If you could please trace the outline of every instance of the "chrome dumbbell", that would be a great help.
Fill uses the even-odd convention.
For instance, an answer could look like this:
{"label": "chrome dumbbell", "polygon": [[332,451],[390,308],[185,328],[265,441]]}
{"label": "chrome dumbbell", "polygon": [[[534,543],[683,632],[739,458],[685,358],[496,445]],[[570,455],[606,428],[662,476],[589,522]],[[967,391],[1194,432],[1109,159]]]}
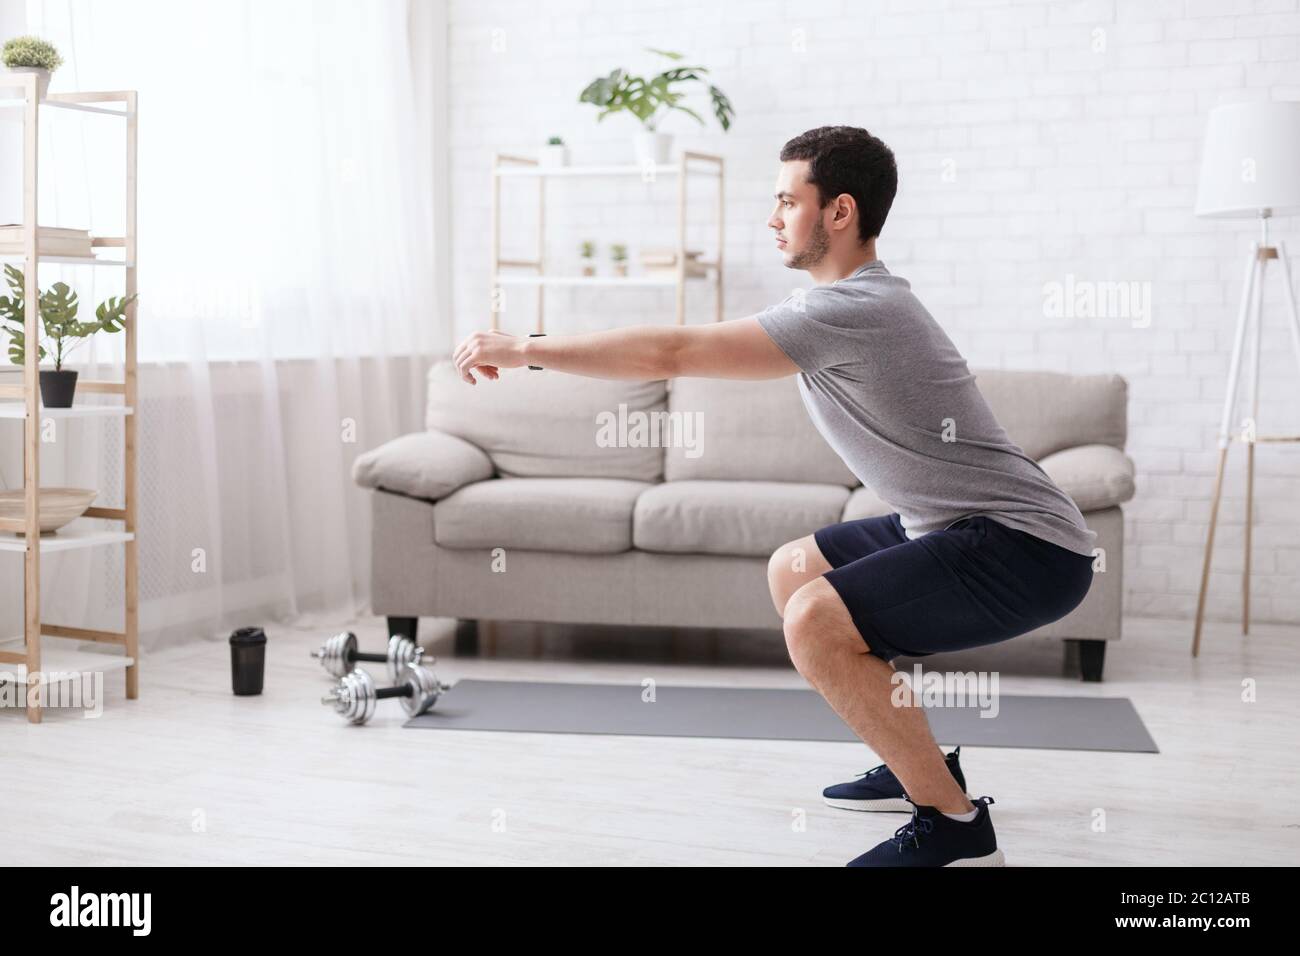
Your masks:
{"label": "chrome dumbbell", "polygon": [[450,686],[439,681],[430,667],[417,664],[407,664],[401,684],[389,687],[377,687],[368,673],[358,668],[343,676],[331,693],[321,699],[322,704],[332,705],[340,716],[354,724],[365,724],[373,714],[379,699],[400,698],[402,706],[410,717],[415,717],[425,713],[432,708],[438,699]]}
{"label": "chrome dumbbell", "polygon": [[322,643],[320,649],[312,652],[312,657],[320,660],[325,670],[333,677],[342,678],[352,670],[357,662],[387,663],[390,678],[395,682],[402,681],[405,667],[409,663],[421,664],[423,650],[408,638],[398,635],[390,636],[386,654],[359,652],[356,634],[349,632],[342,632],[331,637]]}

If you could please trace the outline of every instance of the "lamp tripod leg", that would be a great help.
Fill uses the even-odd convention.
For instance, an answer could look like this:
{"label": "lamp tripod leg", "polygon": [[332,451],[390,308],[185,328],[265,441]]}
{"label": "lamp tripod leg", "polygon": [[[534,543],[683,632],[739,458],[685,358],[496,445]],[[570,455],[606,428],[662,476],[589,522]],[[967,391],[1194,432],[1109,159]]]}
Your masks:
{"label": "lamp tripod leg", "polygon": [[1251,410],[1244,437],[1247,447],[1247,469],[1244,538],[1244,555],[1242,585],[1242,636],[1249,634],[1251,557],[1252,551],[1254,467],[1258,424],[1260,380],[1260,359],[1262,348],[1262,314],[1265,276],[1267,271],[1267,256],[1276,253],[1270,249],[1261,249],[1257,255],[1258,267],[1255,293],[1253,299],[1248,332],[1251,354]]}
{"label": "lamp tripod leg", "polygon": [[1259,256],[1260,244],[1253,244],[1245,275],[1223,412],[1218,439],[1220,449],[1198,599],[1191,655],[1196,658],[1199,653],[1214,541],[1230,438],[1232,418],[1236,403],[1245,335],[1252,310],[1252,299],[1255,288],[1260,261]]}
{"label": "lamp tripod leg", "polygon": [[1205,550],[1197,607],[1192,652],[1193,657],[1198,657],[1206,601],[1213,548],[1228,449],[1228,444],[1222,444],[1220,451],[1214,488],[1209,527]]}

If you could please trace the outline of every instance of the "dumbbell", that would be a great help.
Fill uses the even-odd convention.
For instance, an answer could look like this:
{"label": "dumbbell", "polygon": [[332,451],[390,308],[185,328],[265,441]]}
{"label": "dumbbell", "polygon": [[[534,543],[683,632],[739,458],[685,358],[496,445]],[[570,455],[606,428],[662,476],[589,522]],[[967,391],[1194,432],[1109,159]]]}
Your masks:
{"label": "dumbbell", "polygon": [[353,668],[356,662],[370,662],[387,663],[389,676],[395,682],[403,680],[404,667],[409,663],[420,664],[424,650],[407,638],[396,634],[389,638],[387,654],[359,652],[356,635],[351,632],[341,632],[323,642],[319,650],[313,651],[311,656],[320,660],[325,670],[334,678],[342,678]]}
{"label": "dumbbell", "polygon": [[395,686],[377,688],[367,672],[358,668],[343,676],[329,695],[322,697],[322,704],[333,705],[337,713],[353,724],[360,725],[366,723],[373,714],[379,699],[400,698],[402,706],[410,717],[420,716],[432,708],[438,699],[450,686],[439,681],[430,667],[412,663],[405,666],[403,683]]}

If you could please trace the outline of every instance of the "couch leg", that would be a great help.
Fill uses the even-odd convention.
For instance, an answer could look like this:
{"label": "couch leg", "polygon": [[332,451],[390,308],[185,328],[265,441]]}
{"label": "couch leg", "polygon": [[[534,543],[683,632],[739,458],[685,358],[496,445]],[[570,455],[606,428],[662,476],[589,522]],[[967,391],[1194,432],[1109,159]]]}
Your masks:
{"label": "couch leg", "polygon": [[389,636],[399,635],[415,642],[417,641],[418,617],[404,617],[388,616],[387,623]]}
{"label": "couch leg", "polygon": [[478,620],[462,620],[457,620],[455,633],[454,650],[455,656],[476,656],[480,653]]}
{"label": "couch leg", "polygon": [[1082,680],[1086,682],[1101,682],[1107,641],[1095,640],[1082,640],[1078,642],[1080,667]]}

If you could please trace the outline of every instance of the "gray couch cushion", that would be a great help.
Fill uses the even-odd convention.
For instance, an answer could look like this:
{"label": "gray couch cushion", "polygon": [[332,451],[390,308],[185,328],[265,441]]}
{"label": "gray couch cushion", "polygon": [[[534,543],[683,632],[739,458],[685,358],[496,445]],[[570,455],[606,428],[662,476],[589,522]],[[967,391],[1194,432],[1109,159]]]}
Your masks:
{"label": "gray couch cushion", "polygon": [[841,521],[850,521],[892,514],[896,510],[881,499],[874,491],[867,487],[862,486],[854,490],[846,503],[842,513]]}
{"label": "gray couch cushion", "polygon": [[434,430],[402,436],[361,455],[354,461],[352,474],[355,482],[362,487],[382,489],[414,497],[435,500],[443,498],[464,485],[493,477],[493,466],[485,453],[462,439]]}
{"label": "gray couch cushion", "polygon": [[651,485],[630,480],[591,478],[499,478],[468,485],[434,505],[434,534],[437,545],[450,548],[513,548],[581,553],[618,553],[632,547],[632,517],[635,500]]}
{"label": "gray couch cushion", "polygon": [[598,414],[618,415],[621,403],[629,413],[665,410],[666,382],[612,381],[523,368],[503,370],[498,382],[482,378],[473,386],[459,379],[451,362],[439,362],[429,370],[426,426],[463,438],[485,451],[503,477],[594,477],[657,481],[663,475],[663,448],[650,446],[602,447],[598,442]]}
{"label": "gray couch cushion", "polygon": [[1133,461],[1119,449],[1103,444],[1091,444],[1063,450],[1044,457],[1039,464],[1052,480],[1073,499],[1082,513],[1118,505],[1131,499],[1135,492],[1135,467]]}
{"label": "gray couch cushion", "polygon": [[1127,381],[1118,374],[1070,374],[1046,371],[972,369],[979,389],[1010,438],[1031,458],[1039,460],[1056,451],[1081,445],[1102,444],[1124,449],[1127,431]]}
{"label": "gray couch cushion", "polygon": [[669,411],[698,415],[702,433],[701,454],[691,458],[691,448],[669,447],[665,454],[665,477],[667,481],[708,479],[801,482],[852,487],[861,484],[812,425],[799,394],[795,376],[777,379],[749,381],[680,378],[673,380],[668,397]]}
{"label": "gray couch cushion", "polygon": [[837,521],[850,491],[840,485],[755,481],[670,481],[652,487],[636,500],[633,525],[633,542],[636,548],[646,551],[767,557],[781,545]]}

